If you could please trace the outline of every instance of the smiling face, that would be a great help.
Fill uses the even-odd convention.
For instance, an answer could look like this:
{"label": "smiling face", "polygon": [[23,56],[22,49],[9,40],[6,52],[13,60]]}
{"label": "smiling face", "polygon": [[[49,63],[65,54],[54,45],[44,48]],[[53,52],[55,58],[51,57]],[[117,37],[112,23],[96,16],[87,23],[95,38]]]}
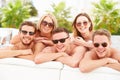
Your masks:
{"label": "smiling face", "polygon": [[20,38],[21,42],[25,45],[30,45],[32,42],[35,36],[35,31],[34,27],[26,25],[23,25],[19,33]]}
{"label": "smiling face", "polygon": [[65,32],[60,32],[52,35],[54,36],[52,38],[53,42],[56,41],[56,43],[54,43],[54,46],[58,52],[65,52],[70,45],[69,44],[70,42],[68,34]]}
{"label": "smiling face", "polygon": [[95,51],[99,58],[102,58],[107,56],[107,54],[109,54],[110,49],[110,45],[111,43],[108,38],[107,36],[103,35],[95,35],[93,40],[95,41],[93,42]]}
{"label": "smiling face", "polygon": [[79,16],[76,21],[76,28],[81,34],[81,35],[85,36],[83,35],[89,34],[90,30],[89,32],[89,29],[91,25],[91,24],[88,19],[87,17],[83,16]]}
{"label": "smiling face", "polygon": [[54,24],[52,20],[49,16],[46,16],[42,21],[40,27],[41,25],[40,29],[41,33],[45,33],[46,34],[51,33],[52,29],[53,31],[54,25]]}

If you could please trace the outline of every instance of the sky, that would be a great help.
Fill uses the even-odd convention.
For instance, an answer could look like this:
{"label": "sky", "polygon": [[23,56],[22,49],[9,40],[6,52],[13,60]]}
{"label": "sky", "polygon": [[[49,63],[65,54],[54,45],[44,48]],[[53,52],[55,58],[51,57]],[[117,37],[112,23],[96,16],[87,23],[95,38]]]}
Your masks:
{"label": "sky", "polygon": [[[78,13],[83,12],[85,12],[89,14],[90,15],[92,11],[92,7],[94,7],[90,4],[93,2],[97,2],[100,0],[32,0],[33,4],[36,8],[38,11],[39,16],[38,14],[39,17],[46,13],[46,10],[52,10],[51,4],[53,3],[57,4],[62,1],[64,1],[65,2],[67,7],[72,7],[71,12],[72,20]],[[113,0],[116,1],[120,1],[120,0]]]}

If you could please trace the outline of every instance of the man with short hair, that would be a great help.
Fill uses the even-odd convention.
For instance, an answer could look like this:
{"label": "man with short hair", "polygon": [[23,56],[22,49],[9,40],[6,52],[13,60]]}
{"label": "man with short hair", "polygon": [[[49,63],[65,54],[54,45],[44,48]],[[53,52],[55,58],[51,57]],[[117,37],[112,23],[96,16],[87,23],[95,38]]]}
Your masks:
{"label": "man with short hair", "polygon": [[57,27],[54,31],[53,29],[52,36],[52,40],[54,45],[52,46],[47,47],[41,52],[37,55],[36,54],[35,61],[37,64],[45,62],[55,60],[53,61],[58,61],[72,67],[78,67],[79,62],[82,58],[86,50],[85,47],[81,46],[76,46],[75,44],[71,42],[68,30],[67,29],[58,27],[58,29]]}
{"label": "man with short hair", "polygon": [[33,23],[29,21],[27,21],[23,22],[20,26],[18,35],[19,35],[20,42],[12,46],[7,47],[0,50],[0,58],[9,57],[16,57],[28,59],[33,60],[33,57],[32,57],[34,49],[33,50],[34,46],[34,41],[33,41],[37,30],[36,27],[37,26]]}
{"label": "man with short hair", "polygon": [[81,61],[79,65],[81,71],[84,72],[89,72],[95,69],[103,66],[112,68],[116,70],[120,71],[120,51],[116,50],[116,49],[111,47],[110,44],[111,46],[111,35],[109,31],[105,29],[101,29],[96,31],[93,33],[92,39],[94,47],[91,51],[86,52],[83,59]]}

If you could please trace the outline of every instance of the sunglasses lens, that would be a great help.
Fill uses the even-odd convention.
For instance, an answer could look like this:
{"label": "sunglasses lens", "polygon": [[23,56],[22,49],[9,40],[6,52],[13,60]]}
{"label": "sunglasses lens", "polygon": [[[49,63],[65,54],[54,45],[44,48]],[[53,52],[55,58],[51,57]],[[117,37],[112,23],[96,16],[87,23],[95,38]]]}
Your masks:
{"label": "sunglasses lens", "polygon": [[53,43],[56,44],[58,43],[58,40],[52,40]]}
{"label": "sunglasses lens", "polygon": [[36,33],[32,32],[29,32],[29,35],[34,35]]}
{"label": "sunglasses lens", "polygon": [[30,34],[28,35],[34,35],[36,33],[32,32],[30,32],[24,31],[26,30],[21,30],[21,31],[25,36],[28,32]]}
{"label": "sunglasses lens", "polygon": [[75,25],[77,26],[81,26],[81,23],[80,22]]}
{"label": "sunglasses lens", "polygon": [[[104,47],[107,47],[107,43],[105,42],[101,44],[103,48]],[[98,43],[94,43],[95,48],[96,47],[99,47],[100,44]]]}
{"label": "sunglasses lens", "polygon": [[94,47],[99,47],[99,44],[98,43],[94,43]]}
{"label": "sunglasses lens", "polygon": [[21,30],[21,31],[25,36],[27,33],[27,31]]}
{"label": "sunglasses lens", "polygon": [[42,24],[44,26],[48,25],[47,24],[47,22],[46,21],[42,21],[41,25]]}
{"label": "sunglasses lens", "polygon": [[55,26],[54,25],[53,23],[49,23],[46,21],[42,21],[42,23],[40,23],[44,26],[47,26],[47,24],[50,28]]}
{"label": "sunglasses lens", "polygon": [[49,28],[50,27],[54,27],[54,26],[52,23],[48,23]]}
{"label": "sunglasses lens", "polygon": [[87,21],[85,21],[83,23],[85,27],[87,25]]}
{"label": "sunglasses lens", "polygon": [[59,41],[62,43],[66,42],[65,41],[65,39],[60,39]]}
{"label": "sunglasses lens", "polygon": [[107,47],[107,43],[102,43],[103,48],[104,47]]}
{"label": "sunglasses lens", "polygon": [[76,26],[81,26],[83,24],[85,26],[87,26],[87,23],[89,22],[85,21],[84,22],[80,22],[76,23]]}

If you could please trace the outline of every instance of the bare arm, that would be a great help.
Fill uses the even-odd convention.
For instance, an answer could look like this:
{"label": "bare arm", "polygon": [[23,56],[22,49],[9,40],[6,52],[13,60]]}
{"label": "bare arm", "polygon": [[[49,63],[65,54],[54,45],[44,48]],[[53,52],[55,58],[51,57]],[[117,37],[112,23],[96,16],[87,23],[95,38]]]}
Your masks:
{"label": "bare arm", "polygon": [[32,54],[31,50],[29,49],[25,50],[0,50],[0,58],[13,57],[20,55],[25,55]]}
{"label": "bare arm", "polygon": [[54,60],[59,57],[63,56],[63,53],[56,53],[51,50],[51,47],[48,47],[44,48],[44,50],[38,54],[36,55],[34,60],[36,64],[39,64],[45,62]]}
{"label": "bare arm", "polygon": [[93,52],[88,52],[86,53],[85,54],[85,55],[83,59],[81,61],[79,65],[80,70],[83,72],[89,72],[95,69],[106,65],[107,64],[114,63],[118,62],[117,61],[111,58],[107,58],[97,59],[93,59],[93,55],[96,55],[91,53]]}
{"label": "bare arm", "polygon": [[77,45],[84,46],[91,49],[92,47],[93,49],[93,45],[91,41],[88,41],[88,42],[84,40],[80,37],[76,37],[74,40],[74,43]]}
{"label": "bare arm", "polygon": [[69,56],[63,56],[58,58],[57,61],[59,61],[69,66],[74,67],[78,67],[78,65],[80,61],[83,57],[84,54],[86,50],[84,47],[80,46],[79,46],[77,47],[76,47],[73,53],[73,55]]}
{"label": "bare arm", "polygon": [[35,37],[35,42],[41,42],[46,45],[51,45],[49,46],[53,45],[52,41],[49,39],[45,37],[37,37],[36,39]]}
{"label": "bare arm", "polygon": [[120,51],[116,50],[114,53],[113,57],[111,58],[114,58],[116,61],[116,63],[113,63],[107,64],[104,66],[112,68],[116,70],[120,71]]}

